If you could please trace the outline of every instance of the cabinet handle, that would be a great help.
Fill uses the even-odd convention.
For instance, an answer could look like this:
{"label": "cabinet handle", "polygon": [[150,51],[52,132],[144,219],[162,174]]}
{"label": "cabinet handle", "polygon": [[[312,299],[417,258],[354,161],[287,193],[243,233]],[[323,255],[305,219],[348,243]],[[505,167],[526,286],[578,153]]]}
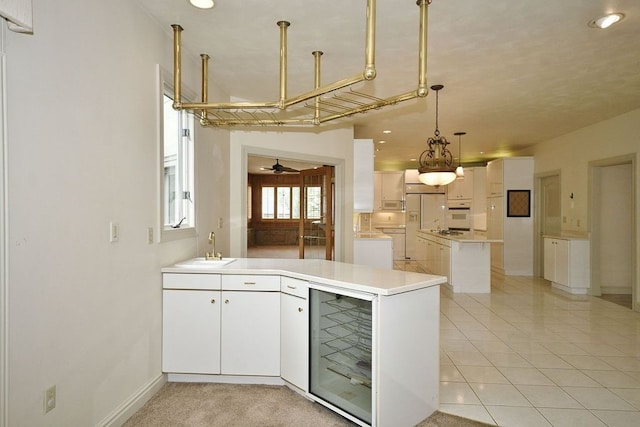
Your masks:
{"label": "cabinet handle", "polygon": [[297,289],[297,287],[295,286],[287,285],[287,288],[292,289]]}
{"label": "cabinet handle", "polygon": [[227,298],[225,301],[225,304],[229,304],[229,300]]}
{"label": "cabinet handle", "polygon": [[302,307],[298,307],[298,312],[302,312],[303,310],[303,308]]}
{"label": "cabinet handle", "polygon": [[211,304],[215,304],[216,300],[215,302],[215,299],[211,299]]}
{"label": "cabinet handle", "polygon": [[255,282],[244,282],[244,285],[254,285],[257,283]]}

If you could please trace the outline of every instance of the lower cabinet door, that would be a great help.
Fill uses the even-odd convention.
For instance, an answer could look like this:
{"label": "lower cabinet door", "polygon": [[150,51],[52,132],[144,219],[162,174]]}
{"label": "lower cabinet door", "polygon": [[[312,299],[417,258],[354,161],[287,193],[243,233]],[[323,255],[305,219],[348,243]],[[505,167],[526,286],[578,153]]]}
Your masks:
{"label": "lower cabinet door", "polygon": [[162,371],[173,373],[187,373],[220,374],[220,318],[221,310],[220,291],[196,290],[163,290],[163,331],[162,354]]}
{"label": "lower cabinet door", "polygon": [[308,303],[307,299],[283,293],[281,296],[281,375],[283,379],[305,391],[308,391],[308,318]]}
{"label": "lower cabinet door", "polygon": [[280,376],[280,292],[264,292],[222,291],[221,363],[221,374],[232,375]]}

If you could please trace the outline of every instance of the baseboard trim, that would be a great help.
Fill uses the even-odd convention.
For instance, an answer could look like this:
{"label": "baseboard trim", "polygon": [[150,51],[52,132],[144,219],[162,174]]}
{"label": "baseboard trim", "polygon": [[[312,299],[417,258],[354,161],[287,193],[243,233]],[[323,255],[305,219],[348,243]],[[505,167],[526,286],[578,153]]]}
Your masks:
{"label": "baseboard trim", "polygon": [[553,288],[575,295],[586,295],[588,292],[588,288],[581,288],[571,287],[554,282],[551,282]]}
{"label": "baseboard trim", "polygon": [[285,383],[281,377],[269,376],[248,376],[226,375],[191,374],[186,374],[170,373],[168,376],[168,382],[190,382],[213,383],[247,384],[276,385],[284,385]]}
{"label": "baseboard trim", "polygon": [[157,393],[160,389],[167,381],[167,377],[164,373],[160,375],[143,386],[139,389],[128,399],[120,405],[110,414],[97,424],[97,427],[112,427],[121,426],[147,402],[153,395]]}
{"label": "baseboard trim", "polygon": [[604,294],[632,294],[632,288],[629,286],[602,286],[601,284],[601,293]]}

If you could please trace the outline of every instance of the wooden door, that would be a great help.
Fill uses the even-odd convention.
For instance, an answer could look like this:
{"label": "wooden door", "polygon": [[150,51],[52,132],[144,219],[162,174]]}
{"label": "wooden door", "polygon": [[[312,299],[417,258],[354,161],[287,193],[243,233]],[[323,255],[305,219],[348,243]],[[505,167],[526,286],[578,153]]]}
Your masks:
{"label": "wooden door", "polygon": [[333,260],[334,252],[334,203],[333,166],[324,166],[318,169],[300,170],[301,188],[301,211],[299,226],[299,259],[320,259]]}

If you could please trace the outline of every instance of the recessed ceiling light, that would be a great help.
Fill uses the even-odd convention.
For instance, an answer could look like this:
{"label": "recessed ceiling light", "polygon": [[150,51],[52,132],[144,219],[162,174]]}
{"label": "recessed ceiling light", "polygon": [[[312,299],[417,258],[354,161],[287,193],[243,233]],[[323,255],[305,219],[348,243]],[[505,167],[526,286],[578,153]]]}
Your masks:
{"label": "recessed ceiling light", "polygon": [[385,144],[386,142],[386,140],[380,140],[379,143],[381,144]]}
{"label": "recessed ceiling light", "polygon": [[390,134],[391,132],[391,130],[384,130],[383,133],[386,134]]}
{"label": "recessed ceiling light", "polygon": [[625,16],[623,13],[612,13],[599,17],[589,22],[589,26],[593,28],[605,29],[616,23],[620,22]]}
{"label": "recessed ceiling light", "polygon": [[410,161],[414,162],[412,161],[417,161],[417,159],[416,158],[412,158],[408,160]]}
{"label": "recessed ceiling light", "polygon": [[214,7],[214,1],[212,0],[189,0],[190,4],[198,8],[203,9],[210,9]]}

